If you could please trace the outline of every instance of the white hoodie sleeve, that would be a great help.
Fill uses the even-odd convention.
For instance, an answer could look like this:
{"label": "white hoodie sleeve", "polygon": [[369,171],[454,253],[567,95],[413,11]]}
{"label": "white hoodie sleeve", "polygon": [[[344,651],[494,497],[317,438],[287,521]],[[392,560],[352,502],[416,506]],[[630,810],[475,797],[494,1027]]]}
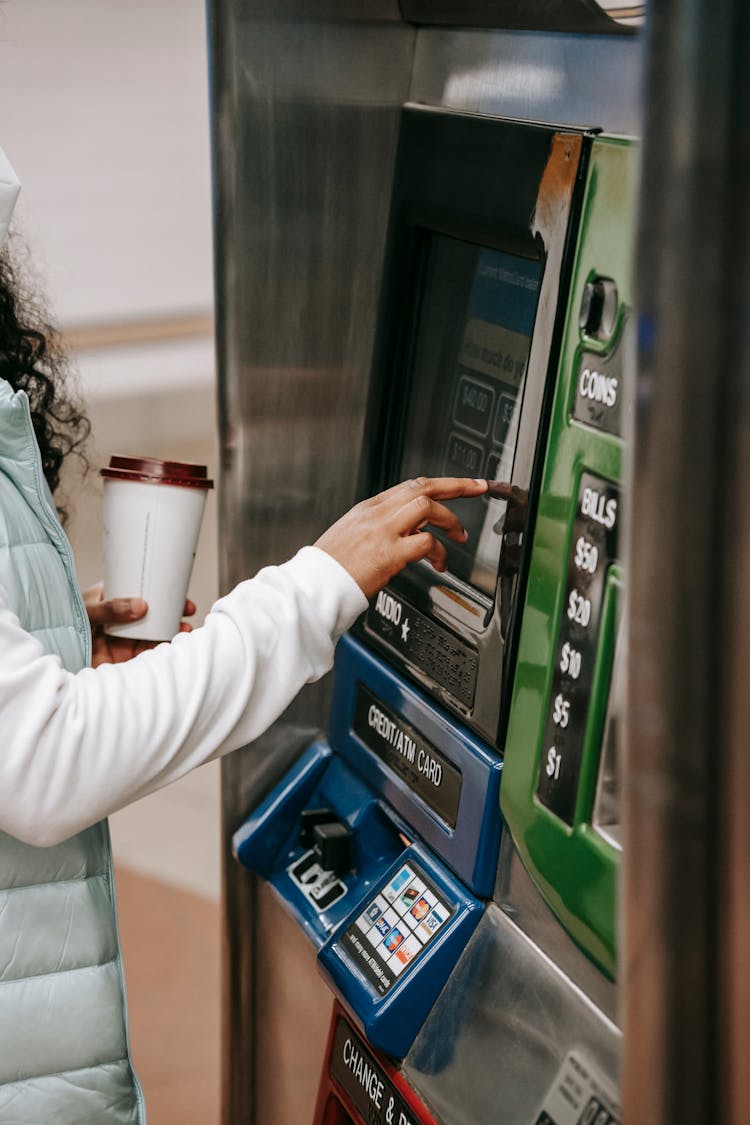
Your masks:
{"label": "white hoodie sleeve", "polygon": [[198,765],[237,748],[257,737],[277,718],[305,683],[317,679],[331,667],[336,640],[366,608],[367,599],[349,574],[326,553],[308,546],[282,566],[265,568],[214,605],[203,626],[126,662],[70,673],[20,626],[0,585],[0,829],[39,847],[55,844],[122,807],[176,779]]}

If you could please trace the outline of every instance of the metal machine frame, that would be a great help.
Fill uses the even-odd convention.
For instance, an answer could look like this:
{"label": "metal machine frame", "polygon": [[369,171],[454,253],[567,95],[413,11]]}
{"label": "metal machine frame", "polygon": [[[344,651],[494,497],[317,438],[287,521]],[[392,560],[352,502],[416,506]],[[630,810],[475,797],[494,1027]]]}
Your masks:
{"label": "metal machine frame", "polygon": [[[624,551],[633,586],[628,613],[631,654],[630,752],[625,784],[626,881],[624,1121],[697,1125],[720,1119],[741,1125],[750,1114],[742,1051],[748,1037],[743,937],[747,915],[747,770],[748,564],[747,491],[750,484],[746,312],[748,262],[746,189],[749,17],[741,0],[712,4],[669,0],[655,6],[650,42],[640,262],[641,349],[634,487],[638,535]],[[471,5],[475,30],[455,27],[456,5],[443,2],[314,0],[213,0],[209,5],[213,112],[218,349],[225,588],[310,541],[354,500],[364,430],[399,117],[405,103],[620,135],[639,135],[643,44],[639,38],[582,34],[587,18],[633,20],[642,5],[558,2],[574,22],[534,32],[526,0]],[[241,819],[326,725],[330,687],[325,683],[305,691],[267,735],[223,763],[225,853],[224,1118],[226,1125],[303,1122],[312,1114],[327,1034],[331,996],[315,974],[312,952],[267,888],[231,861],[228,842]],[[403,1070],[448,1122],[498,1097],[497,1073],[463,1064],[480,1058],[494,1035],[500,1003],[516,1005],[523,1049],[507,1057],[516,1090],[503,1089],[504,1121],[526,1123],[561,1058],[551,1029],[573,1023],[583,1046],[608,1073],[617,1067],[616,992],[560,927],[505,840],[496,894],[439,1009],[455,1021],[454,1056],[435,1058],[438,1037],[428,1021]],[[488,996],[469,1020],[460,1016],[464,986]],[[544,1028],[533,1042],[541,996]],[[502,10],[507,31],[491,26]]]}
{"label": "metal machine frame", "polygon": [[[220,425],[223,451],[222,524],[226,552],[222,582],[225,587],[312,540],[353,501],[363,439],[399,119],[407,101],[482,115],[623,133],[637,133],[640,43],[631,37],[607,38],[410,26],[391,3],[338,4],[268,6],[221,0],[210,7],[214,151]],[[328,1020],[328,992],[316,976],[312,952],[264,885],[229,861],[225,867],[225,1121],[304,1121],[314,1104]],[[265,737],[222,764],[225,838],[327,722],[328,684],[306,690]],[[579,979],[587,975],[586,961],[559,927],[546,926],[544,949]],[[539,1081],[548,1085],[560,1060],[551,1054]],[[540,909],[527,897],[529,917]]]}

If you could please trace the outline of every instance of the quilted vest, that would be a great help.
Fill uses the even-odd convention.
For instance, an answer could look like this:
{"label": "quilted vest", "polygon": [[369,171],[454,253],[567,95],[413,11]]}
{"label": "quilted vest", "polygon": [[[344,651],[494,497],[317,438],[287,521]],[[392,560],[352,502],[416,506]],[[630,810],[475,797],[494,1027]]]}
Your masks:
{"label": "quilted vest", "polygon": [[[119,944],[108,825],[104,820],[57,846],[36,848],[0,832],[0,1125],[145,1125],[142,1094],[130,1062],[122,966]],[[74,673],[90,662],[91,644],[87,618],[75,578],[71,549],[58,521],[42,471],[27,398],[0,379],[0,579],[24,628],[37,637],[48,653],[57,654],[65,667]]]}

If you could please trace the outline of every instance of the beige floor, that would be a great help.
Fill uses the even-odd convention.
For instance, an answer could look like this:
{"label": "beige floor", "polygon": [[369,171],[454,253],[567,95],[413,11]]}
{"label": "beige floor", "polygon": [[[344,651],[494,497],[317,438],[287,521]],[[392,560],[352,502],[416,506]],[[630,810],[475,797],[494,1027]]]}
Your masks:
{"label": "beige floor", "polygon": [[219,909],[217,903],[119,867],[116,878],[129,1007],[131,1045],[135,1066],[144,1089],[149,1125],[219,1125],[220,1046],[219,1039]]}

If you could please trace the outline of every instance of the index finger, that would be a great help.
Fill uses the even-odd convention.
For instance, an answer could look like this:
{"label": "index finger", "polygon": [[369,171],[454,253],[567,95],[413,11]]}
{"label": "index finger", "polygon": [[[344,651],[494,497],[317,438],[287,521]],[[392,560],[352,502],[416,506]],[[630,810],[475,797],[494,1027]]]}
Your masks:
{"label": "index finger", "polygon": [[382,494],[382,499],[397,499],[401,501],[408,500],[420,495],[439,500],[454,499],[463,496],[469,497],[481,495],[487,492],[488,484],[486,479],[450,477],[438,477],[434,478],[421,476],[400,483]]}

